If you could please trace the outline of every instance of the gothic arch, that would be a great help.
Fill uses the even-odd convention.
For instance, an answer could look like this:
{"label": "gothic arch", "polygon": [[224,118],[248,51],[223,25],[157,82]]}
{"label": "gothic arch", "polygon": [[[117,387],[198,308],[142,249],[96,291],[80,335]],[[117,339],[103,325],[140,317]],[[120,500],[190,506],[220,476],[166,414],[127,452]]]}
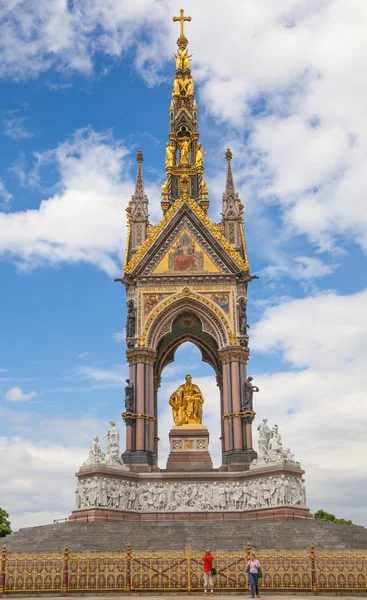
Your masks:
{"label": "gothic arch", "polygon": [[146,347],[156,350],[162,337],[171,332],[173,323],[179,316],[187,313],[191,313],[199,319],[202,326],[202,330],[210,335],[215,341],[219,349],[230,344],[228,328],[220,317],[216,313],[215,307],[207,300],[205,304],[197,298],[186,295],[175,300],[174,297],[157,315],[153,320],[147,333],[146,340]]}
{"label": "gothic arch", "polygon": [[171,331],[163,336],[160,340],[157,348],[157,352],[154,376],[159,380],[164,367],[175,360],[175,354],[180,345],[186,342],[191,342],[200,350],[203,361],[209,364],[215,370],[218,386],[221,382],[221,364],[218,353],[218,346],[214,338],[208,333],[203,331],[202,324],[199,318],[192,313],[185,312],[177,317],[173,322]]}

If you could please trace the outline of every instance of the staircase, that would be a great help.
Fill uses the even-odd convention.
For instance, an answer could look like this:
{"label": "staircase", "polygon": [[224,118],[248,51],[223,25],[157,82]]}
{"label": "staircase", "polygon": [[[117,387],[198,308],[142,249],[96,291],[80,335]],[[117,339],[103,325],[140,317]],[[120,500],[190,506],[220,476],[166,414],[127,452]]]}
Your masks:
{"label": "staircase", "polygon": [[238,550],[244,548],[248,541],[255,549],[307,549],[312,542],[316,549],[367,549],[367,531],[364,527],[344,525],[308,520],[270,521],[251,521],[208,522],[156,522],[138,523],[116,522],[82,523],[65,523],[25,528],[3,539],[9,552],[59,552],[68,544],[70,552],[85,551],[107,552],[123,551],[129,542],[133,550],[182,550],[189,544],[195,551],[209,547],[213,550]]}

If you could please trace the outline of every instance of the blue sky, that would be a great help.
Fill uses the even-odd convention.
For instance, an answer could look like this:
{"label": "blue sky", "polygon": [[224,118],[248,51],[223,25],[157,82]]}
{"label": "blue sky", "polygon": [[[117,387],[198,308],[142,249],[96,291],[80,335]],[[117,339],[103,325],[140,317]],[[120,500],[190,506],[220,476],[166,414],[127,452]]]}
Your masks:
{"label": "blue sky", "polygon": [[[41,524],[69,514],[73,500],[74,472],[86,455],[92,436],[105,433],[110,418],[120,419],[126,370],[123,330],[126,318],[124,289],[112,280],[122,272],[125,236],[125,209],[134,189],[137,149],[144,151],[143,169],[152,222],[160,218],[160,185],[164,177],[164,148],[168,133],[170,92],[174,70],[173,56],[178,27],[170,20],[180,7],[170,0],[140,0],[134,3],[77,0],[72,3],[41,0],[36,7],[22,0],[9,8],[0,30],[2,49],[0,113],[0,268],[1,273],[0,418],[0,447],[7,459],[0,464],[0,504],[10,511],[14,526]],[[364,463],[366,416],[365,408],[367,332],[365,315],[367,230],[365,158],[367,149],[366,86],[364,74],[366,8],[361,0],[348,6],[340,0],[329,0],[315,6],[303,1],[226,3],[188,0],[184,10],[194,18],[187,28],[199,109],[200,131],[211,203],[210,216],[218,223],[226,169],[225,149],[232,147],[235,184],[245,206],[245,231],[251,270],[261,278],[251,284],[248,311],[251,339],[249,370],[262,390],[257,397],[257,415],[278,423],[283,437],[305,469],[311,510],[324,509],[365,524],[366,467]],[[167,408],[167,396],[183,379],[189,362],[191,372],[205,393],[213,459],[219,461],[218,396],[211,368],[199,361],[198,351],[188,344],[178,350],[175,363],[164,371],[161,392],[161,460],[164,465],[171,417]],[[353,494],[340,493],[346,481]]]}

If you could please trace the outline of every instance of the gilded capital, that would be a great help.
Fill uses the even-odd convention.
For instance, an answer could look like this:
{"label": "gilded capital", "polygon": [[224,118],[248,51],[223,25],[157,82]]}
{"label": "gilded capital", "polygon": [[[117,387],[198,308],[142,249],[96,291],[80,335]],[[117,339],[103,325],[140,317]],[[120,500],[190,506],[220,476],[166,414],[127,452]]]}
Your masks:
{"label": "gilded capital", "polygon": [[126,350],[126,355],[129,365],[134,365],[140,363],[148,364],[153,366],[155,362],[156,356],[156,351],[149,348],[143,347],[135,348]]}
{"label": "gilded capital", "polygon": [[235,361],[240,362],[246,363],[248,359],[249,355],[249,349],[239,346],[232,346],[223,348],[218,351],[221,362],[224,364]]}

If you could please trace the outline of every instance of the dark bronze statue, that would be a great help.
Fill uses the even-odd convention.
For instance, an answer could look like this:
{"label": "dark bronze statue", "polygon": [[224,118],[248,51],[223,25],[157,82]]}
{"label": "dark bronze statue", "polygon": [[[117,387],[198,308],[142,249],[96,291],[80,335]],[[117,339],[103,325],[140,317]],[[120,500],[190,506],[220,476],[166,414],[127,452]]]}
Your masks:
{"label": "dark bronze statue", "polygon": [[129,380],[131,379],[126,379],[127,386],[126,384],[125,389],[125,408],[127,413],[133,413],[135,412],[134,407],[134,384]]}
{"label": "dark bronze statue", "polygon": [[243,393],[241,409],[243,412],[248,411],[253,411],[253,392],[259,392],[259,388],[251,383],[253,379],[250,375],[245,381],[243,385]]}
{"label": "dark bronze statue", "polygon": [[128,338],[135,337],[136,321],[134,303],[131,299],[128,303],[127,307],[128,311],[127,314],[126,333],[126,337]]}
{"label": "dark bronze statue", "polygon": [[239,330],[241,335],[246,335],[247,337],[247,329],[250,327],[247,322],[247,304],[245,299],[241,297],[239,305]]}

